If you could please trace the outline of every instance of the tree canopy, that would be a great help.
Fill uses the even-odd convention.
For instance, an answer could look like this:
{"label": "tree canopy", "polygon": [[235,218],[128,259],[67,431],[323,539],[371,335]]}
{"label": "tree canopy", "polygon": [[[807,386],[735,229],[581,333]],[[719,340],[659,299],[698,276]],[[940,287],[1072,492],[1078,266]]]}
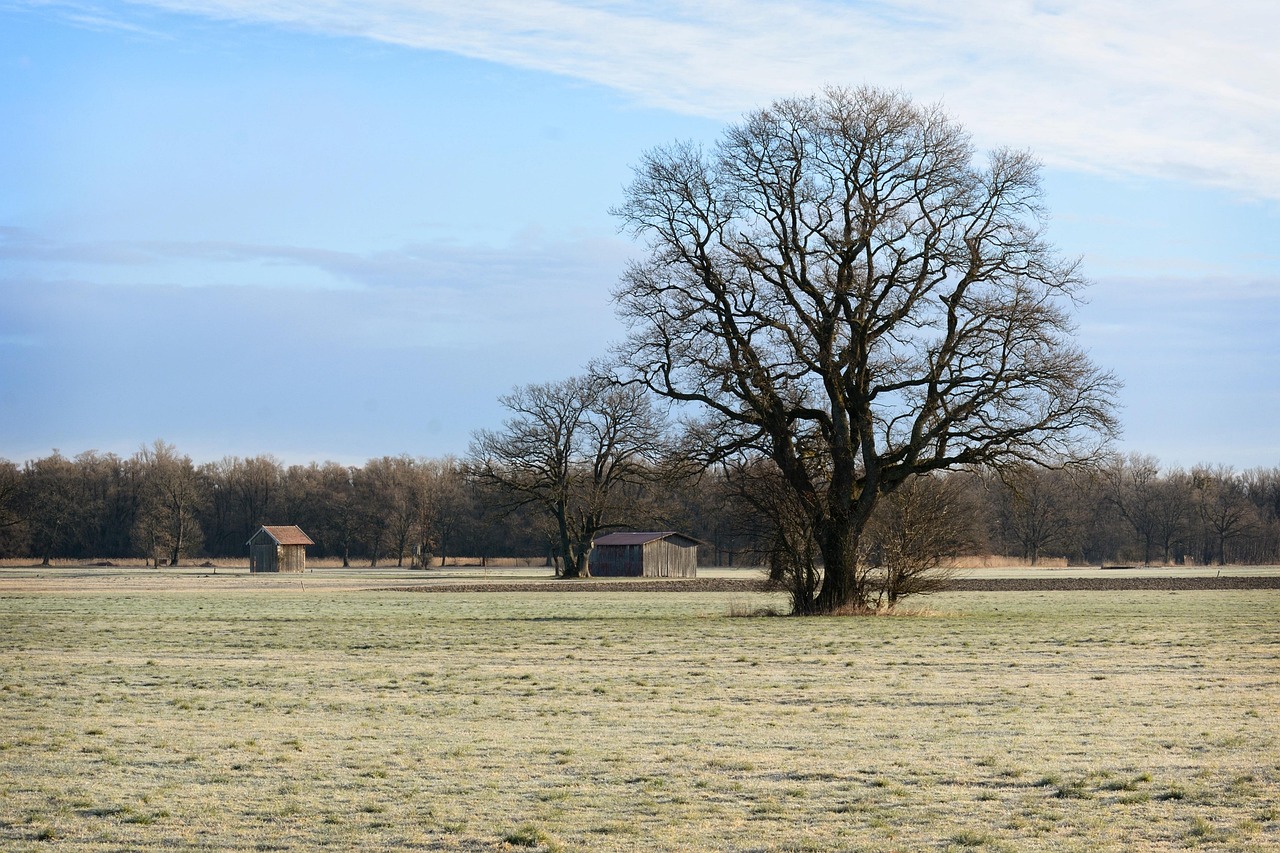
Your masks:
{"label": "tree canopy", "polygon": [[1118,382],[1074,343],[1071,310],[1084,282],[1075,260],[1062,258],[1045,238],[1038,165],[1028,153],[1001,149],[980,160],[966,132],[938,107],[917,105],[902,94],[864,87],[778,101],[731,126],[712,150],[680,142],[644,154],[617,215],[649,244],[647,257],[630,265],[614,296],[632,332],[616,353],[626,379],[700,410],[693,433],[707,461],[747,452],[769,457],[800,509],[823,561],[822,585],[801,611],[827,612],[868,603],[866,567],[859,564],[859,540],[879,499],[918,475],[953,467],[1021,462],[1056,464],[1094,457],[1117,428],[1112,402]]}

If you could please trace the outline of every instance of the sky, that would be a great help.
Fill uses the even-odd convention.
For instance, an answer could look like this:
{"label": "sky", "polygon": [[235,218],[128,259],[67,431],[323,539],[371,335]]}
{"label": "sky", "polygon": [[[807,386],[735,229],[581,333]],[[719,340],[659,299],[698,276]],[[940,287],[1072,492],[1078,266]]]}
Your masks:
{"label": "sky", "polygon": [[878,0],[711,0],[697,3],[606,0],[138,0],[127,2],[0,0],[0,457],[15,461],[92,449],[126,455],[159,437],[200,461],[269,453],[288,463],[334,460],[355,465],[380,455],[465,455],[472,431],[501,425],[499,396],[517,385],[574,376],[624,334],[609,297],[627,261],[644,253],[610,214],[644,151],[686,138],[710,146],[730,122],[778,97],[810,94],[827,85],[880,85],[944,107],[983,148],[1029,148],[1042,163],[1051,239],[1093,282],[1077,314],[1079,343],[1122,380],[1120,451],[1154,455],[1168,467],[1208,463],[1243,468],[1280,465],[1280,52],[1280,6],[1269,0],[1077,0]]}

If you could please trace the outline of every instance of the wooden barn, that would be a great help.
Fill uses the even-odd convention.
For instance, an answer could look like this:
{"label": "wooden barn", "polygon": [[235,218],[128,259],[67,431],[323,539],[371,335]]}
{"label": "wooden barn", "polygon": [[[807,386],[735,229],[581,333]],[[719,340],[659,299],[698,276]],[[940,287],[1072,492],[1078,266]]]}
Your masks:
{"label": "wooden barn", "polygon": [[624,532],[608,534],[594,540],[589,563],[591,575],[598,577],[657,577],[696,578],[697,552],[700,541],[672,531],[660,532]]}
{"label": "wooden barn", "polygon": [[250,550],[250,573],[273,572],[283,572],[294,573],[304,572],[306,567],[305,546],[315,544],[299,527],[292,525],[286,526],[262,526],[250,539],[247,544]]}

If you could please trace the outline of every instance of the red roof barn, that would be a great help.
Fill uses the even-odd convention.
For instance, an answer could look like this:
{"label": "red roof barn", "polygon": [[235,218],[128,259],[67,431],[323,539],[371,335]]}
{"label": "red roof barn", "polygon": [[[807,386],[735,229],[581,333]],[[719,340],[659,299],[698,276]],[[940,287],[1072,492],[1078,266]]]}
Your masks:
{"label": "red roof barn", "polygon": [[283,572],[296,573],[305,571],[305,546],[315,544],[299,527],[292,525],[287,526],[262,526],[250,539],[247,544],[250,549],[250,573],[271,572]]}

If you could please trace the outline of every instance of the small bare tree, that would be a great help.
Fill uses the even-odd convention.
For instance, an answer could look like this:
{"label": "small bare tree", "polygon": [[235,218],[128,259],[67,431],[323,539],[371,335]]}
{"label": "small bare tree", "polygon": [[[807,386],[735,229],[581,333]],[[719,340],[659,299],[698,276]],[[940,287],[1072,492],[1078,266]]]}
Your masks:
{"label": "small bare tree", "polygon": [[664,420],[641,387],[616,385],[601,376],[589,375],[552,383],[522,386],[499,399],[512,414],[499,432],[479,431],[473,437],[467,469],[478,481],[495,489],[507,511],[534,506],[552,519],[566,577],[589,577],[589,556],[594,536],[600,531],[626,522],[626,511],[635,505],[640,486],[657,478],[666,453]]}
{"label": "small bare tree", "polygon": [[893,609],[901,599],[911,595],[924,595],[948,589],[955,576],[954,558],[973,549],[977,537],[975,526],[977,513],[969,493],[964,490],[957,478],[933,475],[915,478],[888,495],[880,503],[868,526],[866,539],[868,551],[862,562],[866,567],[865,587],[876,592],[868,596],[872,607]]}
{"label": "small bare tree", "polygon": [[769,459],[756,454],[740,454],[722,461],[721,471],[730,500],[735,509],[735,529],[749,541],[756,543],[756,556],[763,559],[768,567],[770,581],[788,591],[793,614],[810,613],[822,578],[821,558],[810,519]]}

